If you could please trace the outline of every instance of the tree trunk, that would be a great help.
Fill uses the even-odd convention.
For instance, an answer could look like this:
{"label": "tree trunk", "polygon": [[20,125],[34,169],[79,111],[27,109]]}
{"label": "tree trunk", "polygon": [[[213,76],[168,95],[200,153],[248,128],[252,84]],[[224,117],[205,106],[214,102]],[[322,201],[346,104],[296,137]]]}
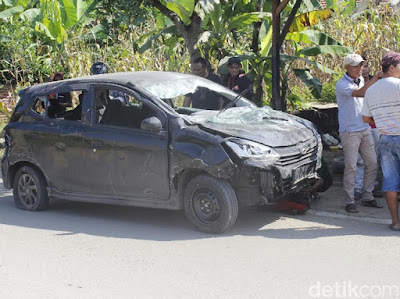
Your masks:
{"label": "tree trunk", "polygon": [[158,0],[147,0],[147,1],[170,19],[175,25],[185,40],[186,44],[190,57],[191,63],[197,58],[201,56],[199,49],[197,47],[197,43],[201,34],[203,30],[201,26],[202,24],[202,20],[194,10],[191,18],[190,16],[191,22],[189,25],[185,25],[181,20],[178,15],[168,9]]}
{"label": "tree trunk", "polygon": [[[255,91],[253,96],[253,100],[256,104],[256,105],[260,107],[264,105],[262,101],[263,97],[263,78],[262,74],[258,73],[256,77],[255,79],[254,77],[254,83]],[[259,35],[262,22],[255,22],[253,27],[252,48],[253,52],[257,57],[259,54]],[[264,4],[264,0],[258,0],[257,5],[257,11],[262,12],[263,10]]]}

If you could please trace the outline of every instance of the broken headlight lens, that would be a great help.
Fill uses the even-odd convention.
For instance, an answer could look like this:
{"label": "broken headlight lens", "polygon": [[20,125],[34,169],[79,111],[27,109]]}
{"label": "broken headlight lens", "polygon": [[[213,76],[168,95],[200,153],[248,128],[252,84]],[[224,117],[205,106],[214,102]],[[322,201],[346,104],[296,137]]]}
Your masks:
{"label": "broken headlight lens", "polygon": [[258,143],[246,140],[238,139],[229,139],[226,144],[239,158],[244,159],[249,159],[267,162],[268,164],[272,164],[277,161],[280,157],[278,153],[272,148]]}

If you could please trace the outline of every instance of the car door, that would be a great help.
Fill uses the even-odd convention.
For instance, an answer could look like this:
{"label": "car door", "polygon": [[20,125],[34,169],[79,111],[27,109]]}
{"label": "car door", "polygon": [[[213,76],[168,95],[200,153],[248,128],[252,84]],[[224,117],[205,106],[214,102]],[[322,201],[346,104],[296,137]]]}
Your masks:
{"label": "car door", "polygon": [[168,143],[165,135],[147,132],[137,129],[120,129],[114,145],[114,164],[111,168],[113,181],[113,185],[115,192],[118,196],[123,196],[143,198],[165,199],[169,198],[168,156],[167,151]]}
{"label": "car door", "polygon": [[[74,107],[80,110],[81,117],[73,120],[66,119],[62,116],[51,118],[44,112],[38,110],[48,106],[47,96],[39,96],[34,102],[33,108],[28,113],[28,118],[35,121],[29,121],[28,130],[25,131],[25,138],[36,164],[40,167],[50,182],[52,187],[63,193],[71,193],[110,194],[111,186],[111,180],[105,180],[100,183],[97,177],[107,176],[108,172],[107,168],[95,163],[88,164],[88,156],[93,152],[93,147],[97,146],[95,142],[88,141],[84,136],[87,135],[87,131],[91,128],[82,111],[86,111],[91,102],[90,95],[86,92],[81,90],[83,103],[81,103],[84,108]],[[105,153],[101,152],[96,157],[101,161]]]}
{"label": "car door", "polygon": [[[144,103],[142,97],[130,90],[114,86],[108,86],[108,94],[112,89],[116,89],[129,95],[130,102],[116,105],[112,103],[114,100],[109,101],[106,106],[102,119],[93,124],[93,128],[102,131],[102,137],[96,141],[102,143],[106,139],[106,144],[113,143],[113,150],[107,158],[107,165],[112,183],[113,192],[116,197],[127,199],[168,199],[170,195],[169,183],[168,144],[167,127],[167,117],[153,105]],[[142,120],[150,116],[154,116],[160,119],[163,124],[163,129],[159,132],[154,133],[141,129],[140,124]],[[93,94],[99,94],[99,92],[94,91]]]}

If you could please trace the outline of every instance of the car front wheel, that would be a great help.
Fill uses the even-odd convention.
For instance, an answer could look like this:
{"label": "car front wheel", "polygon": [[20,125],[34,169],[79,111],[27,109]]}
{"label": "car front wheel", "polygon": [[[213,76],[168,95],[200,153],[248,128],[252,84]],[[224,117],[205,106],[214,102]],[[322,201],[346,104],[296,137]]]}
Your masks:
{"label": "car front wheel", "polygon": [[208,175],[201,175],[192,179],[188,184],[184,193],[184,207],[187,218],[201,231],[209,233],[221,233],[229,229],[235,224],[238,214],[238,204],[235,192],[229,183]]}
{"label": "car front wheel", "polygon": [[18,208],[28,210],[34,211],[43,210],[47,208],[49,202],[46,187],[45,181],[43,177],[38,171],[33,168],[28,166],[24,166],[19,169],[15,177],[13,185],[13,194],[15,203]]}

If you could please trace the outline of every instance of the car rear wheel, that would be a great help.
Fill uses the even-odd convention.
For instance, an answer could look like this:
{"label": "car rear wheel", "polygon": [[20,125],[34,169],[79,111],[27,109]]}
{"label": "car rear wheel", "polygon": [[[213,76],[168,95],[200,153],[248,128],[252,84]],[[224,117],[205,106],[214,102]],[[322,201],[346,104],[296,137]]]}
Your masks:
{"label": "car rear wheel", "polygon": [[238,204],[235,192],[229,183],[207,175],[201,175],[192,179],[188,184],[184,193],[184,207],[187,218],[201,231],[209,233],[221,233],[229,229],[235,224],[238,214]]}
{"label": "car rear wheel", "polygon": [[15,177],[13,185],[13,194],[15,203],[18,208],[28,210],[34,211],[43,210],[47,208],[49,203],[45,180],[41,174],[37,170],[33,168],[28,166],[24,166],[19,169]]}

